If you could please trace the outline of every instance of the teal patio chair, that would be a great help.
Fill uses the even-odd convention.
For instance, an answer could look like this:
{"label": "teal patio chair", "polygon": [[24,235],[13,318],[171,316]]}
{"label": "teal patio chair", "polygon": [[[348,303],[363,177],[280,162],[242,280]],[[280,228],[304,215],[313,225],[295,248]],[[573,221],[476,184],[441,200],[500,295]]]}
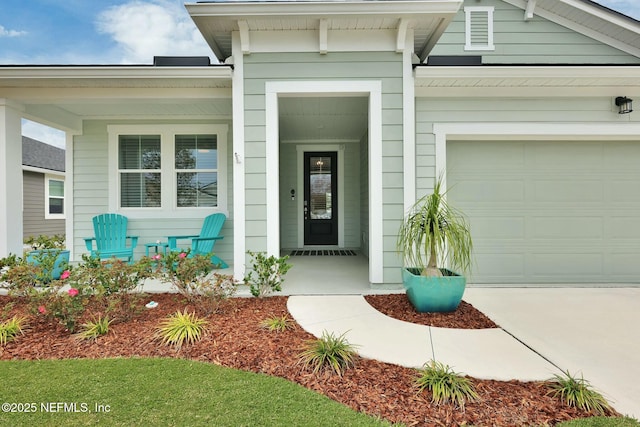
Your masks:
{"label": "teal patio chair", "polygon": [[214,254],[213,256],[213,249],[217,240],[223,239],[223,236],[220,236],[220,232],[227,217],[222,213],[216,213],[206,217],[199,235],[184,235],[168,236],[168,243],[170,251],[180,251],[186,249],[178,248],[178,240],[191,240],[191,244],[189,257],[197,255],[211,255],[211,263],[221,268],[227,268],[228,264]]}
{"label": "teal patio chair", "polygon": [[[93,224],[95,237],[91,238],[84,238],[86,247],[92,257],[97,257],[100,259],[107,259],[112,257],[125,258],[128,262],[132,262],[134,250],[137,245],[138,236],[127,236],[128,218],[119,214],[109,213],[93,217]],[[127,247],[127,240],[130,239],[130,246]],[[95,240],[95,248],[92,246]]]}

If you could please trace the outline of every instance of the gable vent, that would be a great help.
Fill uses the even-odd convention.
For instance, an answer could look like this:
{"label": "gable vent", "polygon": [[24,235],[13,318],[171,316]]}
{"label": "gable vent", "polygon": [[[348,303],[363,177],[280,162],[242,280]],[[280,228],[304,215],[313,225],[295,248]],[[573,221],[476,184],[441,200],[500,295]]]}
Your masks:
{"label": "gable vent", "polygon": [[493,19],[494,7],[465,7],[465,50],[494,50],[493,33]]}

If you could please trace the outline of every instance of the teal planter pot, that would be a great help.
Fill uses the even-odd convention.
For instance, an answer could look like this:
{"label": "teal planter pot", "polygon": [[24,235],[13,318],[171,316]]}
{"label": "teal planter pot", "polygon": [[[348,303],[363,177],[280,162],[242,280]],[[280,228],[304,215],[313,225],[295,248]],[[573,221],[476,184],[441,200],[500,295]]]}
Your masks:
{"label": "teal planter pot", "polygon": [[420,276],[420,269],[410,268],[402,268],[402,275],[403,283],[409,300],[414,307],[419,312],[451,312],[456,310],[462,299],[466,285],[466,278],[460,275],[445,269],[441,269],[443,277],[430,277]]}
{"label": "teal planter pot", "polygon": [[53,249],[43,249],[29,252],[27,256],[27,263],[37,266],[43,264],[42,276],[37,277],[38,281],[46,282],[59,279],[65,268],[67,268],[70,256],[70,250]]}

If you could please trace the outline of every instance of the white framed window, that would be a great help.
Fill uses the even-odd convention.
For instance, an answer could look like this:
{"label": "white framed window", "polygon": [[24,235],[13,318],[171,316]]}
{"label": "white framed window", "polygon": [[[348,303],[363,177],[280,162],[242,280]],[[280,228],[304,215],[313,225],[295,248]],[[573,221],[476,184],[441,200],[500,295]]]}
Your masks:
{"label": "white framed window", "polygon": [[45,189],[44,193],[45,209],[45,219],[65,219],[65,210],[64,212],[65,198],[64,191],[65,181],[61,177],[52,175],[45,175]]}
{"label": "white framed window", "polygon": [[163,214],[181,217],[202,216],[202,210],[227,212],[226,146],[228,125],[168,125],[108,125],[109,141],[109,206],[111,211],[121,212],[131,217],[148,218]]}
{"label": "white framed window", "polygon": [[494,41],[494,23],[493,19],[494,11],[494,7],[464,7],[465,17],[465,50],[470,51],[490,51],[495,50]]}

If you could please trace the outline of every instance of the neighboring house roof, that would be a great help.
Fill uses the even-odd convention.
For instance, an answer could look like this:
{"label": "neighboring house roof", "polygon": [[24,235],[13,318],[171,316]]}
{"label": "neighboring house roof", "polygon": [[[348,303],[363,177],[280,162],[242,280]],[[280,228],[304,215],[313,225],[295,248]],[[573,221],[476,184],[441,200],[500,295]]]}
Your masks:
{"label": "neighboring house roof", "polygon": [[23,166],[27,166],[55,171],[65,172],[65,150],[33,139],[25,136],[22,136],[22,162]]}

